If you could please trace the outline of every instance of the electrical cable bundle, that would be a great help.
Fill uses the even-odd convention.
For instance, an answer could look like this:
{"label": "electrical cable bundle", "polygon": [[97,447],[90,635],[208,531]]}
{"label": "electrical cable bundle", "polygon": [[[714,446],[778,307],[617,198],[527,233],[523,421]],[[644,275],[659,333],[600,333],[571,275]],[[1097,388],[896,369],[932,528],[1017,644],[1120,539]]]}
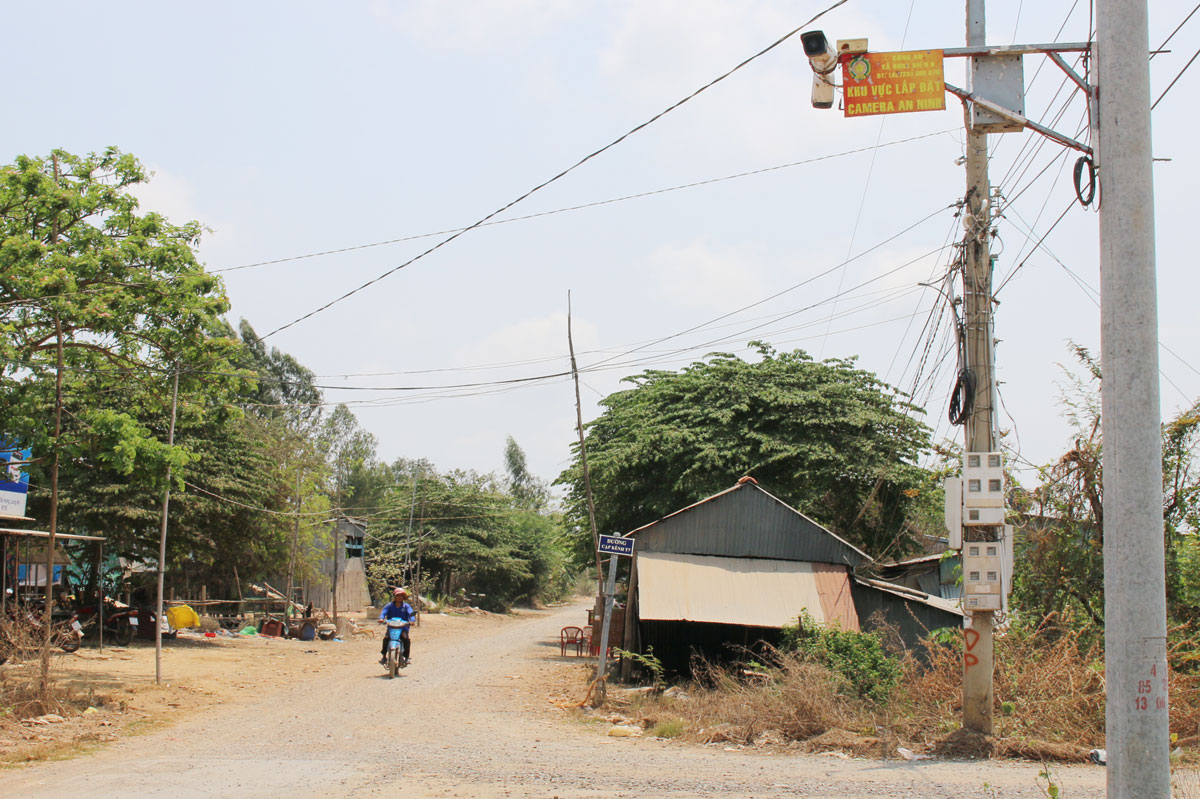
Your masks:
{"label": "electrical cable bundle", "polygon": [[967,364],[965,326],[960,320],[956,326],[956,330],[958,341],[958,351],[959,371],[951,394],[948,417],[952,425],[963,425],[970,417],[973,410],[977,381],[977,377]]}

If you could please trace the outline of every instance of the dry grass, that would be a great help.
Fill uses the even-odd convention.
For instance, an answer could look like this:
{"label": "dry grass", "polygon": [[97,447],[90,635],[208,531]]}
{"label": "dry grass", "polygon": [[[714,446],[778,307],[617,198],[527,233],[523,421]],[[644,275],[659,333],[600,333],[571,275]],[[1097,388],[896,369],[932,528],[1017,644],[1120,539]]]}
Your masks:
{"label": "dry grass", "polygon": [[[738,669],[722,671],[706,665],[686,690],[687,700],[650,695],[638,699],[631,711],[650,720],[677,718],[686,722],[681,737],[702,742],[726,741],[744,744],[775,742],[811,750],[838,750],[857,755],[895,757],[897,746],[947,757],[1008,757],[1050,762],[1085,762],[1090,749],[1104,746],[1105,710],[1103,657],[1099,643],[1081,643],[1081,638],[1046,625],[1034,630],[1011,630],[996,638],[995,736],[970,735],[961,730],[962,645],[930,643],[928,663],[905,657],[900,683],[885,703],[872,703],[849,693],[844,680],[827,669],[794,655],[781,655],[756,677]],[[1200,675],[1173,670],[1170,677],[1171,729],[1175,745],[1182,746],[1189,760],[1200,747]],[[1171,662],[1188,668],[1181,657],[1197,648],[1191,636],[1173,635]],[[1176,796],[1200,796],[1200,784],[1192,772],[1190,786]]]}
{"label": "dry grass", "polygon": [[1200,771],[1192,769],[1175,769],[1172,774],[1171,780],[1172,792],[1172,799],[1200,799]]}
{"label": "dry grass", "polygon": [[681,721],[680,737],[707,743],[728,742],[742,744],[791,742],[811,739],[834,730],[858,729],[870,723],[870,713],[864,713],[861,704],[843,695],[842,679],[824,667],[793,657],[779,656],[774,669],[747,674],[737,670],[725,670],[706,663],[697,665],[697,680],[688,687],[686,698],[655,695],[641,696],[634,700],[631,710],[640,716],[644,726],[653,727],[668,719]]}
{"label": "dry grass", "polygon": [[0,726],[18,724],[24,720],[51,713],[66,714],[76,709],[80,699],[58,685],[55,664],[57,658],[52,655],[48,677],[48,697],[45,701],[40,697],[41,677],[39,658],[43,643],[40,629],[0,619],[0,639],[3,643],[3,654],[7,659],[6,665],[0,667]]}
{"label": "dry grass", "polygon": [[[1071,745],[1071,751],[1045,747],[1057,759],[1073,760],[1092,747],[1103,746],[1105,718],[1103,661],[1097,645],[1081,648],[1075,637],[1054,635],[1044,630],[1029,634],[1006,634],[996,638],[994,695],[995,699],[995,738],[1023,743],[1028,750],[1031,742]],[[931,646],[928,666],[909,658],[904,665],[904,676],[887,709],[886,724],[906,739],[931,745],[957,727],[961,714],[962,666],[960,646]],[[1019,754],[1021,747],[1015,743],[1008,748]]]}

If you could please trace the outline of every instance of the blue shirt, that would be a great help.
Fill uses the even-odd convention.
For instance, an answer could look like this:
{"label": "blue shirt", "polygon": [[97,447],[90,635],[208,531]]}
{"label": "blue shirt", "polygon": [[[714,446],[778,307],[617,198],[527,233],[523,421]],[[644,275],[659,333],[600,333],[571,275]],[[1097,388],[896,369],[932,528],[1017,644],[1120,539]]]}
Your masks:
{"label": "blue shirt", "polygon": [[384,606],[380,614],[379,619],[384,620],[396,618],[411,622],[415,619],[416,615],[414,610],[406,601],[398,605],[393,601]]}

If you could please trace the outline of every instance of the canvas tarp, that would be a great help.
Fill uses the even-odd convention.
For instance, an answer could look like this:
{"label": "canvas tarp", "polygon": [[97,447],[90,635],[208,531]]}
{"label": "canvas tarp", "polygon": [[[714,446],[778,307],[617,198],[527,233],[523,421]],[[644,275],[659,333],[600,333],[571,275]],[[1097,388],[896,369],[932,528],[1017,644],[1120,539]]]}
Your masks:
{"label": "canvas tarp", "polygon": [[643,552],[638,554],[638,615],[641,620],[686,621],[778,628],[795,622],[801,611],[807,610],[815,621],[853,630],[860,629],[850,591],[848,570],[844,567],[810,562]]}

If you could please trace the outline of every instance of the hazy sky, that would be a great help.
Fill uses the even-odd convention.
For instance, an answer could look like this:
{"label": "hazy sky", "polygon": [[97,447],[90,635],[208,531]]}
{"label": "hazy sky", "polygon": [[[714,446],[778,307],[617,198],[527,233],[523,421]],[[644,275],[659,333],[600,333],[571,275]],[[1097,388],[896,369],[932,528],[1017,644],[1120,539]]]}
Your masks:
{"label": "hazy sky", "polygon": [[[949,96],[946,111],[851,119],[809,107],[811,73],[797,36],[498,218],[514,218],[765,170],[757,174],[478,229],[312,318],[267,338],[316,371],[330,401],[346,401],[379,442],[381,457],[427,457],[441,468],[501,469],[505,436],[514,435],[538,475],[551,479],[568,463],[576,411],[569,378],[497,383],[567,371],[567,297],[571,290],[586,420],[598,414],[597,401],[644,368],[677,368],[711,351],[743,352],[753,338],[827,357],[850,357],[906,391],[914,388],[939,436],[960,433],[944,422],[955,362],[945,316],[931,341],[921,333],[939,294],[917,284],[941,279],[961,228],[950,207],[964,192],[961,106]],[[351,2],[66,3],[45,1],[6,10],[6,123],[0,131],[0,160],[61,147],[80,153],[115,145],[141,158],[157,175],[141,195],[144,207],[208,225],[201,258],[214,270],[397,239],[408,241],[222,273],[234,308],[264,335],[415,256],[441,238],[410,238],[469,225],[662,111],[812,17],[827,2],[546,0]],[[991,181],[1012,201],[999,224],[997,335],[1004,428],[1024,459],[1040,464],[1056,457],[1070,441],[1057,398],[1069,339],[1099,352],[1097,213],[1071,204],[1073,153],[1030,132],[992,137]],[[1200,397],[1196,273],[1193,246],[1197,70],[1186,73],[1154,113],[1155,175],[1161,337],[1164,415]],[[962,3],[852,0],[815,24],[834,38],[868,37],[874,50],[951,48],[965,43]],[[1088,2],[993,2],[988,19],[989,44],[1087,40]],[[1074,137],[1084,125],[1084,102],[1048,59],[1026,56],[1027,114]],[[1200,45],[1199,16],[1152,63],[1153,97],[1160,95]],[[1151,44],[1157,46],[1185,18],[1191,2],[1151,3]],[[947,59],[946,81],[963,86],[963,60]],[[1067,211],[1039,250],[1032,246]]]}

